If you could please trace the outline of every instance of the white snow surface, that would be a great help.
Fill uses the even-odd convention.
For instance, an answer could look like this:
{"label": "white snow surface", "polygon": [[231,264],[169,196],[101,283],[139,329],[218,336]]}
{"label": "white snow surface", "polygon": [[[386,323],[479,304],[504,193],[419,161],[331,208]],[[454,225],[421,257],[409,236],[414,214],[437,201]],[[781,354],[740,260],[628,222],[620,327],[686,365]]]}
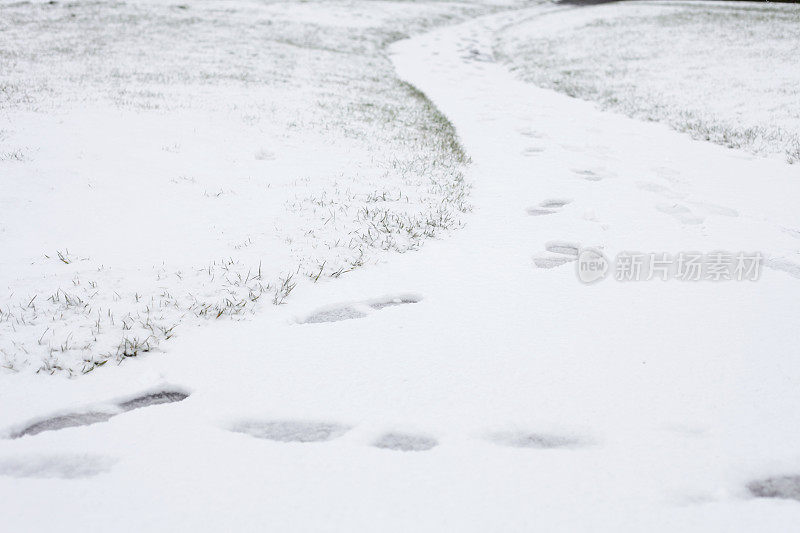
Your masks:
{"label": "white snow surface", "polygon": [[537,12],[532,17],[517,21],[498,37],[494,51],[524,80],[577,97],[601,102],[601,106],[639,118],[664,122],[699,139],[796,162],[800,160],[800,95],[796,89],[800,82],[800,9],[797,5],[765,2],[625,2],[591,4],[580,9],[556,9]]}
{"label": "white snow surface", "polygon": [[462,224],[469,186],[462,177],[465,160],[449,126],[422,95],[396,78],[384,44],[433,25],[456,21],[495,9],[481,4],[435,2],[399,4],[356,0],[313,3],[319,22],[309,21],[310,5],[294,2],[193,2],[187,5],[142,2],[0,3],[0,50],[5,62],[0,78],[0,242],[0,371],[82,374],[108,362],[168,349],[168,341],[208,319],[238,319],[286,298],[296,284],[341,276],[390,252],[406,252]]}
{"label": "white snow surface", "polygon": [[[171,341],[169,353],[139,358],[72,380],[22,373],[0,375],[0,426],[9,438],[46,419],[73,413],[108,421],[0,440],[0,510],[8,530],[157,531],[786,531],[800,520],[800,504],[790,499],[755,498],[746,488],[752,481],[800,474],[800,361],[797,357],[798,329],[800,213],[792,201],[800,197],[797,166],[694,140],[663,125],[639,122],[518,80],[491,57],[497,34],[542,7],[485,16],[394,44],[391,52],[398,75],[424,92],[452,122],[473,162],[467,173],[474,185],[467,225],[449,238],[325,283],[299,286],[288,304],[239,322],[215,321]],[[609,257],[620,251],[761,251],[770,263],[757,282],[578,282],[573,263],[550,269],[535,268],[533,260],[552,240],[602,248]],[[125,411],[125,402],[138,395],[173,389],[190,393],[187,399]],[[570,200],[547,216],[531,216],[527,210],[552,200]]]}

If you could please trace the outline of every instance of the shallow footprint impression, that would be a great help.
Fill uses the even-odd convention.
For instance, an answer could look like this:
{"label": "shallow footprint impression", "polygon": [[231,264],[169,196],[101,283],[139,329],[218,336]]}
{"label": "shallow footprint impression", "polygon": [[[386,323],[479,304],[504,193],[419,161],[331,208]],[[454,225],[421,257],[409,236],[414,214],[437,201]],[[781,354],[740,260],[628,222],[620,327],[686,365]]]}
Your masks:
{"label": "shallow footprint impression", "polygon": [[520,431],[508,431],[506,432],[497,432],[489,435],[489,440],[494,443],[505,446],[521,448],[549,449],[564,448],[575,448],[584,446],[588,443],[583,439],[574,436],[543,433],[532,433]]}
{"label": "shallow footprint impression", "polygon": [[546,243],[545,248],[547,252],[555,253],[577,258],[580,252],[581,247],[579,244],[562,241],[553,241]]}
{"label": "shallow footprint impression", "polygon": [[319,311],[309,316],[300,323],[307,324],[313,324],[330,322],[334,322],[353,319],[362,318],[366,316],[366,313],[350,306],[343,306],[343,307],[328,309]]}
{"label": "shallow footprint impression", "polygon": [[657,210],[665,214],[670,215],[683,224],[688,225],[695,225],[702,224],[705,218],[703,217],[695,215],[689,208],[684,205],[676,203],[669,204],[659,204],[655,206]]}
{"label": "shallow footprint impression", "polygon": [[91,477],[109,471],[117,460],[109,457],[89,455],[72,455],[62,454],[60,455],[41,455],[0,459],[0,476],[6,476],[18,478],[52,478],[71,479]]}
{"label": "shallow footprint impression", "polygon": [[543,208],[537,207],[529,207],[526,211],[529,215],[533,216],[537,216],[553,214],[557,212],[556,210],[552,209]]}
{"label": "shallow footprint impression", "polygon": [[421,301],[422,297],[415,295],[404,295],[352,303],[334,307],[323,308],[298,321],[301,324],[315,324],[348,320],[362,318],[366,317],[372,310],[381,310],[386,308],[408,304],[414,304]]}
{"label": "shallow footprint impression", "polygon": [[413,304],[421,302],[421,298],[417,296],[404,296],[388,299],[380,300],[369,303],[369,305],[372,309],[379,310],[389,307],[391,307],[408,304]]}
{"label": "shallow footprint impression", "polygon": [[589,169],[573,169],[574,173],[580,176],[585,180],[590,181],[600,181],[604,178],[601,175],[594,171]]}
{"label": "shallow footprint impression", "polygon": [[544,269],[549,269],[561,266],[567,263],[575,261],[575,259],[567,256],[534,256],[533,259],[534,264],[537,268]]}
{"label": "shallow footprint impression", "polygon": [[573,202],[569,199],[549,199],[542,202],[536,207],[530,207],[526,210],[529,215],[536,216],[547,215],[557,213],[559,209]]}
{"label": "shallow footprint impression", "polygon": [[107,410],[97,410],[64,414],[37,420],[28,424],[21,429],[8,432],[8,438],[15,439],[25,436],[31,436],[48,431],[55,431],[73,427],[87,426],[107,421],[113,417],[128,411],[154,405],[181,401],[189,397],[188,393],[177,390],[163,390],[140,395],[118,403]]}
{"label": "shallow footprint impression", "polygon": [[566,205],[570,204],[572,200],[568,199],[550,199],[543,201],[540,205],[540,207],[545,208],[551,209],[564,207]]}
{"label": "shallow footprint impression", "polygon": [[9,438],[14,439],[20,438],[27,435],[33,436],[46,431],[55,431],[72,427],[86,426],[107,421],[118,413],[102,412],[98,412],[74,413],[56,416],[34,422],[20,430],[10,433]]}
{"label": "shallow footprint impression", "polygon": [[755,497],[766,498],[792,499],[800,501],[800,475],[790,475],[786,476],[772,477],[750,482],[747,486],[748,491]]}
{"label": "shallow footprint impression", "polygon": [[352,428],[337,423],[295,420],[276,420],[274,421],[244,421],[234,426],[231,430],[238,433],[243,433],[257,438],[281,442],[296,442],[303,443],[328,441],[339,438]]}
{"label": "shallow footprint impression", "polygon": [[526,148],[522,151],[522,155],[525,156],[534,156],[539,154],[545,151],[545,147],[535,146],[531,146]]}
{"label": "shallow footprint impression", "polygon": [[398,451],[426,451],[431,449],[438,445],[438,442],[434,439],[425,435],[418,435],[394,432],[390,432],[383,435],[373,443],[373,447]]}
{"label": "shallow footprint impression", "polygon": [[128,411],[154,405],[178,402],[182,401],[189,397],[188,393],[176,390],[165,390],[141,395],[117,404],[123,411]]}
{"label": "shallow footprint impression", "polygon": [[546,253],[541,253],[534,255],[533,260],[534,264],[537,268],[548,269],[554,268],[577,260],[581,249],[581,245],[574,243],[563,241],[552,241],[545,244]]}

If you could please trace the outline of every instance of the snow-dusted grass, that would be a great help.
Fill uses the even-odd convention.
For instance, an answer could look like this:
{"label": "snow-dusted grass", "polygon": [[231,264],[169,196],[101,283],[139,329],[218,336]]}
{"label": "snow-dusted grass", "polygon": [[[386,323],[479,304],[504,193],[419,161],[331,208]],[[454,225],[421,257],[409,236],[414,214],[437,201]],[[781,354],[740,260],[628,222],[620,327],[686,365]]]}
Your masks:
{"label": "snow-dusted grass", "polygon": [[800,161],[800,73],[796,59],[800,56],[800,7],[794,5],[741,3],[659,3],[623,2],[552,12],[512,27],[501,35],[496,51],[523,79],[580,98],[598,101],[602,106],[648,120],[662,121],[697,138],[765,155],[777,154],[792,162]]}
{"label": "snow-dusted grass", "polygon": [[415,32],[494,9],[485,5],[443,2],[196,2],[180,4],[106,2],[0,4],[0,239],[0,367],[13,371],[88,372],[106,363],[158,350],[184,326],[207,318],[240,317],[253,311],[263,301],[282,304],[298,284],[334,278],[379,258],[383,251],[405,252],[462,224],[462,214],[470,209],[463,172],[467,159],[450,124],[420,91],[398,80],[384,51],[386,44]]}

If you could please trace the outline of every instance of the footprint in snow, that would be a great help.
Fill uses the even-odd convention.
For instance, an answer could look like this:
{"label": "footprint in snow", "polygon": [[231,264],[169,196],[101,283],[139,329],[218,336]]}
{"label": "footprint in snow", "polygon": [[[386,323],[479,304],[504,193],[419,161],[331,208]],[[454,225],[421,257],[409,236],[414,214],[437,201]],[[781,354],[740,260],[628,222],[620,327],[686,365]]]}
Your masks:
{"label": "footprint in snow", "polygon": [[681,199],[686,197],[685,193],[676,192],[665,186],[657,183],[641,181],[637,183],[637,187],[645,191],[654,193],[672,199]]}
{"label": "footprint in snow", "polygon": [[125,412],[158,404],[178,402],[188,398],[189,394],[183,391],[174,389],[145,393],[107,406],[101,409],[81,411],[52,416],[30,422],[19,429],[8,431],[8,438],[15,439],[25,436],[31,436],[48,431],[55,431],[72,427],[87,426],[107,421],[111,418]]}
{"label": "footprint in snow", "polygon": [[753,481],[747,484],[747,488],[751,495],[761,498],[769,498],[792,499],[800,501],[800,475],[790,475],[786,476],[771,477],[759,480]]}
{"label": "footprint in snow", "polygon": [[679,183],[683,181],[680,178],[681,173],[674,169],[667,167],[663,166],[659,166],[652,169],[657,175],[665,179],[674,183]]}
{"label": "footprint in snow", "polygon": [[576,448],[583,447],[589,444],[587,440],[576,436],[545,433],[533,433],[521,431],[508,431],[504,432],[497,432],[489,435],[489,440],[499,445],[520,448],[548,449],[565,448]]}
{"label": "footprint in snow", "polygon": [[573,200],[569,199],[550,199],[542,202],[536,207],[530,207],[526,210],[529,215],[537,216],[553,214],[566,205],[570,204]]}
{"label": "footprint in snow", "polygon": [[544,152],[545,148],[540,146],[533,146],[525,148],[522,152],[522,155],[527,156],[527,157],[534,156],[540,153]]}
{"label": "footprint in snow", "polygon": [[96,412],[72,413],[47,418],[31,423],[22,429],[11,433],[8,437],[12,439],[20,438],[27,435],[33,436],[46,431],[55,431],[72,427],[85,426],[107,421],[118,413],[106,412],[94,411]]}
{"label": "footprint in snow", "polygon": [[297,321],[301,324],[314,324],[347,320],[366,317],[370,312],[386,309],[385,308],[417,303],[423,299],[417,295],[404,295],[359,302],[337,306],[333,306],[320,309]]}
{"label": "footprint in snow", "polygon": [[373,447],[398,451],[426,451],[431,449],[438,445],[438,441],[428,436],[395,432],[391,432],[383,435],[373,443]]}
{"label": "footprint in snow", "polygon": [[581,248],[580,244],[564,241],[551,241],[545,244],[545,252],[534,255],[533,259],[534,265],[538,268],[549,269],[561,266],[567,263],[576,261],[580,253]]}
{"label": "footprint in snow", "polygon": [[398,297],[387,299],[373,301],[368,304],[371,309],[380,310],[389,307],[399,306],[401,305],[417,303],[422,299],[416,296],[404,296],[402,297]]}
{"label": "footprint in snow", "polygon": [[655,207],[663,213],[670,215],[683,224],[688,225],[695,225],[702,224],[705,218],[693,214],[693,211],[684,205],[676,203],[671,204],[660,204]]}
{"label": "footprint in snow", "polygon": [[[662,196],[673,200],[686,198],[687,194],[676,192],[669,188],[660,184],[651,182],[637,182],[637,185],[640,189],[658,194]],[[739,213],[737,210],[716,204],[692,201],[688,204],[690,204],[700,211],[704,211],[709,214],[730,217],[738,217]],[[698,223],[691,220],[687,221],[682,217],[690,216],[702,222],[703,218],[692,214],[691,210],[686,206],[675,203],[670,204],[662,204],[657,207],[660,211],[677,216],[683,223]]]}
{"label": "footprint in snow", "polygon": [[774,270],[782,271],[791,276],[800,279],[800,264],[785,259],[777,258],[770,258],[765,261],[764,266]]}
{"label": "footprint in snow", "polygon": [[526,137],[539,139],[547,137],[544,133],[534,130],[530,128],[524,128],[518,131],[520,134]]}
{"label": "footprint in snow", "polygon": [[494,61],[493,57],[480,51],[479,49],[471,48],[466,55],[462,55],[462,59],[473,61],[490,62]]}
{"label": "footprint in snow", "polygon": [[534,264],[537,268],[546,269],[550,269],[558,267],[573,261],[576,259],[562,256],[540,256],[534,256],[533,259]]}
{"label": "footprint in snow", "polygon": [[367,316],[367,313],[362,311],[355,307],[349,306],[345,306],[341,307],[333,308],[318,311],[312,314],[300,323],[307,324],[311,324],[340,321],[361,318]]}
{"label": "footprint in snow", "polygon": [[587,146],[577,145],[560,144],[561,148],[562,148],[567,151],[578,153],[584,152],[587,150]]}
{"label": "footprint in snow", "polygon": [[116,459],[104,456],[71,454],[59,454],[57,455],[34,455],[0,459],[0,476],[7,476],[17,478],[50,478],[73,479],[91,477],[111,470],[112,466],[116,463]]}
{"label": "footprint in snow", "polygon": [[159,404],[179,402],[184,400],[189,397],[189,394],[183,391],[175,390],[163,390],[144,394],[116,404],[124,411],[128,411]]}
{"label": "footprint in snow", "polygon": [[792,237],[798,239],[800,239],[800,231],[796,229],[785,227],[784,226],[783,231]]}
{"label": "footprint in snow", "polygon": [[267,149],[259,149],[254,155],[254,159],[262,161],[271,161],[276,159],[275,153]]}
{"label": "footprint in snow", "polygon": [[565,255],[577,259],[580,251],[580,245],[574,243],[563,241],[553,241],[546,243],[545,248],[548,252]]}
{"label": "footprint in snow", "polygon": [[585,180],[595,182],[600,181],[604,178],[595,171],[587,169],[573,169],[573,172],[581,177]]}
{"label": "footprint in snow", "polygon": [[338,423],[312,421],[290,420],[256,421],[252,420],[241,422],[232,427],[232,431],[249,435],[256,438],[282,442],[295,442],[304,443],[330,441],[343,435],[352,428]]}
{"label": "footprint in snow", "polygon": [[739,215],[738,211],[734,209],[714,204],[699,202],[689,202],[694,206],[711,214],[729,217],[738,217]]}

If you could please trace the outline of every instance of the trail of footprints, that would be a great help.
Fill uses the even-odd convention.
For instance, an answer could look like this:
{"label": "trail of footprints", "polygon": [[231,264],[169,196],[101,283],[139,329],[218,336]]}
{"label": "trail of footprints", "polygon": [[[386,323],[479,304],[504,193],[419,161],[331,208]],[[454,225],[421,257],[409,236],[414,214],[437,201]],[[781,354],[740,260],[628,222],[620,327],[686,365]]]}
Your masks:
{"label": "trail of footprints", "polygon": [[[577,260],[582,248],[580,244],[566,241],[550,241],[545,244],[545,250],[534,255],[532,259],[535,267],[541,269],[552,269]],[[557,214],[566,206],[572,203],[572,198],[549,198],[536,205],[526,209],[527,214],[531,216],[543,216]],[[573,172],[590,181],[598,181],[603,178],[594,171],[586,169],[573,170]]]}
{"label": "trail of footprints", "polygon": [[[290,420],[256,421],[251,420],[236,424],[229,429],[234,432],[246,434],[256,438],[285,443],[307,443],[328,441],[341,437],[353,428],[346,425],[330,422]],[[371,444],[377,448],[401,451],[427,451],[438,445],[438,441],[428,435],[398,432],[389,432],[381,435]]]}
{"label": "trail of footprints", "polygon": [[[255,438],[285,443],[312,443],[330,441],[343,436],[354,427],[333,422],[293,420],[269,420],[263,421],[249,420],[237,423],[229,428],[233,432],[246,434]],[[564,448],[578,448],[590,445],[591,441],[587,438],[570,435],[516,431],[490,433],[486,435],[485,440],[498,445],[519,448],[549,449]],[[391,431],[382,434],[372,441],[372,446],[381,449],[408,452],[428,451],[438,446],[439,442],[432,435],[397,431]]]}
{"label": "trail of footprints", "polygon": [[[107,408],[62,414],[33,421],[6,432],[6,438],[15,439],[34,436],[44,432],[96,424],[130,411],[162,404],[181,402],[189,397],[189,393],[178,388],[167,388],[142,394],[110,404]],[[88,454],[46,454],[0,458],[0,475],[18,478],[46,478],[77,479],[90,477],[109,472],[116,462],[117,458]],[[302,444],[330,442],[347,434],[353,427],[339,422],[285,419],[281,420],[244,420],[227,427],[229,431],[272,442]],[[576,449],[592,446],[594,442],[589,437],[578,435],[514,430],[489,433],[482,436],[485,441],[504,447],[539,450]],[[420,302],[422,297],[407,295],[324,309],[311,314],[301,323],[310,324],[360,318],[359,309],[364,307],[377,311],[390,307]],[[388,431],[377,436],[370,444],[374,448],[396,452],[423,452],[432,450],[441,444],[436,438],[428,434],[399,431]],[[786,475],[751,481],[745,487],[752,497],[800,500],[800,475]],[[545,246],[548,252],[574,260],[580,248],[577,244],[554,241]]]}
{"label": "trail of footprints", "polygon": [[[562,435],[515,432],[500,432],[489,435],[488,439],[498,444],[511,447],[543,449],[560,448],[577,448],[592,444],[586,439],[581,437]],[[747,483],[746,488],[750,496],[758,498],[789,499],[800,501],[800,475],[784,475],[755,480]],[[704,223],[705,217],[696,215],[688,206],[675,202],[686,196],[666,187],[652,182],[637,182],[639,189],[658,194],[673,201],[656,205],[656,209],[663,213],[671,215],[683,224],[691,225]],[[564,241],[551,241],[545,244],[545,252],[534,255],[533,261],[536,268],[551,269],[577,260],[582,248],[580,244]],[[554,214],[572,201],[568,199],[549,199],[525,210],[532,216],[540,216]],[[729,217],[738,217],[739,213],[733,209],[712,204],[696,202],[686,202],[705,213]],[[791,275],[800,278],[800,266],[784,261],[771,259],[765,266],[785,271]],[[603,178],[592,170],[572,170],[588,181],[599,181]],[[800,237],[800,231],[796,231],[796,236]]]}
{"label": "trail of footprints", "polygon": [[[0,459],[0,475],[18,478],[46,478],[75,479],[86,478],[109,472],[117,461],[112,457],[88,454],[44,454]],[[319,443],[331,441],[341,437],[351,430],[352,426],[327,421],[291,420],[241,421],[227,429],[233,432],[240,433],[259,439],[283,443]],[[593,444],[591,439],[581,435],[523,431],[516,430],[490,433],[484,436],[486,441],[505,447],[540,450],[585,448]],[[785,475],[750,481],[745,487],[752,497],[800,500],[800,475]],[[89,425],[110,419],[109,413],[98,414],[76,413],[52,417],[30,424],[19,430],[10,434],[9,438],[32,436],[45,431],[54,431],[70,427]],[[396,431],[381,433],[370,445],[378,449],[401,452],[422,452],[431,450],[440,444],[431,435]],[[187,398],[189,394],[178,390],[164,390],[138,396],[116,404],[120,411],[115,414],[160,404],[178,402]]]}
{"label": "trail of footprints", "polygon": [[734,218],[740,216],[737,210],[727,207],[703,202],[689,201],[682,203],[678,202],[685,199],[687,194],[674,191],[668,187],[657,183],[641,181],[636,184],[642,190],[659,195],[669,201],[656,204],[656,209],[662,213],[670,215],[684,225],[701,225],[709,215],[721,216]]}
{"label": "trail of footprints", "polygon": [[[330,441],[338,438],[350,431],[354,427],[334,422],[286,419],[288,420],[251,420],[241,421],[228,428],[232,432],[245,434],[255,438],[287,443],[310,443]],[[90,425],[108,420],[112,417],[135,409],[161,404],[179,402],[189,397],[187,393],[175,389],[144,394],[115,405],[120,409],[117,413],[107,412],[73,413],[46,418],[26,425],[22,429],[10,431],[6,438],[17,439],[26,436],[34,436],[43,432]],[[513,447],[546,448],[577,447],[589,442],[575,437],[550,434],[515,432],[488,434],[487,440],[499,444]],[[438,441],[429,435],[396,431],[391,431],[381,435],[371,444],[377,448],[401,451],[427,451],[439,445]],[[0,468],[0,473],[7,469]]]}
{"label": "trail of footprints", "polygon": [[[141,394],[131,398],[111,403],[104,407],[56,415],[32,421],[6,432],[6,438],[13,439],[36,436],[40,433],[96,424],[133,410],[161,404],[180,402],[188,398],[189,393],[176,387]],[[244,420],[226,429],[260,439],[284,443],[318,443],[338,439],[354,427],[334,422],[303,420]],[[42,456],[24,459],[0,461],[0,475],[19,477],[46,477],[75,478],[92,476],[108,470],[113,461],[104,457],[63,455],[59,456]],[[298,322],[302,324],[316,324],[360,318],[387,308],[418,303],[423,299],[414,293],[323,308],[313,312]],[[485,440],[499,445],[522,448],[563,448],[576,447],[581,441],[566,436],[518,432],[489,434]],[[375,448],[392,451],[419,452],[431,450],[440,444],[432,435],[400,431],[389,431],[377,436],[370,444]],[[546,209],[558,209],[570,201],[552,200],[543,204]],[[570,251],[569,244],[553,244],[553,250]]]}
{"label": "trail of footprints", "polygon": [[[32,421],[6,432],[5,438],[16,439],[28,436],[32,437],[40,433],[96,424],[107,421],[115,416],[138,409],[162,404],[180,402],[189,397],[187,392],[174,388],[140,394],[125,400],[118,401],[100,409],[60,414]],[[0,476],[8,476],[18,478],[48,478],[75,479],[91,477],[110,471],[117,460],[112,457],[90,454],[61,453],[0,458]]]}

